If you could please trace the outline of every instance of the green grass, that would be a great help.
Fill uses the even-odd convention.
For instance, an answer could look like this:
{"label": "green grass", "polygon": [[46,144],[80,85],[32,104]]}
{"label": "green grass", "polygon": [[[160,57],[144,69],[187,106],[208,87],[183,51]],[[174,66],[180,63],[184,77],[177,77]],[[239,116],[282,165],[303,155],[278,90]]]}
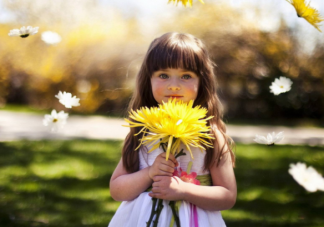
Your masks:
{"label": "green grass", "polygon": [[[112,173],[119,159],[122,141],[75,140],[73,141],[24,141],[0,143],[0,227],[28,227],[51,226],[70,227],[89,226],[93,227],[106,226],[120,203],[113,200],[109,193],[109,181]],[[235,170],[238,186],[238,197],[236,205],[230,210],[221,212],[228,227],[282,227],[286,226],[303,227],[315,227],[324,226],[324,192],[309,193],[296,183],[288,173],[289,164],[301,161],[313,166],[320,172],[324,173],[324,147],[296,146],[280,146],[270,147],[258,145],[244,145],[238,144],[236,149],[237,159],[237,166]]]}
{"label": "green grass", "polygon": [[1,110],[17,112],[21,112],[32,113],[43,115],[44,114],[48,114],[49,110],[40,109],[34,108],[30,106],[25,105],[13,104],[7,104],[0,108],[0,110]]}
{"label": "green grass", "polygon": [[227,124],[243,126],[258,126],[262,125],[275,126],[283,126],[290,127],[295,128],[293,127],[314,128],[323,128],[324,126],[324,118],[322,119],[306,119],[308,118],[297,119],[281,118],[283,119],[278,118],[280,119],[270,119],[272,120],[266,119],[225,119],[225,123]]}
{"label": "green grass", "polygon": [[[14,104],[6,104],[5,106],[1,107],[0,106],[0,110],[7,111],[26,113],[30,113],[39,115],[50,114],[52,109],[42,109],[31,107],[33,106]],[[112,112],[98,113],[87,113],[77,112],[73,112],[73,110],[67,110],[75,116],[99,116],[113,118],[123,118],[125,117],[123,113],[118,114],[110,113]],[[57,110],[58,111],[64,110],[66,113],[67,109],[62,106],[61,105],[61,109]]]}

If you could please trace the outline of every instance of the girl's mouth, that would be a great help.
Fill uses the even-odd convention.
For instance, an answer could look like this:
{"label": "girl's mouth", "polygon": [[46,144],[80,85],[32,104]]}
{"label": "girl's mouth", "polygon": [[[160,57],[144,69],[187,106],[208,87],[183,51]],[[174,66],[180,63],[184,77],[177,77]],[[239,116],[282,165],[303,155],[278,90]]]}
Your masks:
{"label": "girl's mouth", "polygon": [[182,98],[184,96],[166,96],[167,98],[176,99]]}

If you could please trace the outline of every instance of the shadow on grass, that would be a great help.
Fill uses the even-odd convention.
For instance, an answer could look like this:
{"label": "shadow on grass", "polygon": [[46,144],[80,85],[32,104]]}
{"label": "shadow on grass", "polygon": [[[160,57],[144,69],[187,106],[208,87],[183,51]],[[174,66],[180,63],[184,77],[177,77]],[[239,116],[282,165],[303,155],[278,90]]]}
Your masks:
{"label": "shadow on grass", "polygon": [[[89,226],[94,227],[107,226],[119,204],[110,197],[109,188],[109,181],[112,173],[119,160],[122,141],[75,140],[73,141],[40,141],[36,142],[24,141],[0,143],[0,227],[33,227],[44,226],[49,227],[60,226],[64,227]],[[320,172],[324,172],[324,152],[322,147],[295,146],[284,146],[270,147],[255,145],[238,145],[236,153],[237,157],[237,166],[235,170],[238,187],[238,201],[232,210],[222,212],[228,227],[236,226],[241,227],[291,227],[315,227],[324,226],[324,192],[309,193],[299,186],[288,173],[289,164],[301,161],[313,166]]]}
{"label": "shadow on grass", "polygon": [[[238,188],[238,197],[236,205],[230,211],[226,211],[224,217],[228,226],[267,226],[279,227],[284,226],[324,226],[324,192],[319,191],[314,193],[310,193],[296,183],[288,171],[290,163],[304,162],[308,165],[313,165],[319,172],[323,172],[324,168],[324,151],[323,147],[296,146],[285,145],[287,146],[268,147],[260,145],[237,145],[237,165],[235,172]],[[231,215],[231,212],[235,214],[235,211],[242,215]]]}
{"label": "shadow on grass", "polygon": [[109,192],[109,181],[112,173],[119,159],[121,141],[110,141],[106,142],[96,141],[42,141],[38,142],[20,141],[21,142],[0,143],[0,153],[1,157],[0,164],[0,192],[1,196],[0,201],[0,226],[4,227],[17,226],[106,226],[109,222],[119,204],[111,199]]}

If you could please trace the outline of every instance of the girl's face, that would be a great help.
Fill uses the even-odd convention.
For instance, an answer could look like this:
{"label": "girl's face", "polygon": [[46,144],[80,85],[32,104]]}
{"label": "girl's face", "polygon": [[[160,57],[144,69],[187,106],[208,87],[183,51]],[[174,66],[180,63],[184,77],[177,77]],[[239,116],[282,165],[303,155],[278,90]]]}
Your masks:
{"label": "girl's face", "polygon": [[196,73],[179,68],[176,69],[168,68],[154,72],[151,78],[152,92],[155,99],[159,104],[162,104],[162,101],[166,102],[170,99],[177,99],[181,100],[185,102],[189,102],[191,100],[195,100],[197,96],[198,92],[199,84],[199,78]]}

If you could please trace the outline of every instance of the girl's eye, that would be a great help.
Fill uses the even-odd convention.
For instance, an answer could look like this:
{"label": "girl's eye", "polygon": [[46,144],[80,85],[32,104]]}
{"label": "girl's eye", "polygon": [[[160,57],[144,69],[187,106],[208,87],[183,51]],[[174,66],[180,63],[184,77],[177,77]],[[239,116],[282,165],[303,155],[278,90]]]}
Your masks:
{"label": "girl's eye", "polygon": [[188,74],[186,74],[181,77],[184,79],[190,79],[192,77]]}
{"label": "girl's eye", "polygon": [[169,76],[165,74],[161,74],[158,76],[162,79],[167,79],[168,77]]}

